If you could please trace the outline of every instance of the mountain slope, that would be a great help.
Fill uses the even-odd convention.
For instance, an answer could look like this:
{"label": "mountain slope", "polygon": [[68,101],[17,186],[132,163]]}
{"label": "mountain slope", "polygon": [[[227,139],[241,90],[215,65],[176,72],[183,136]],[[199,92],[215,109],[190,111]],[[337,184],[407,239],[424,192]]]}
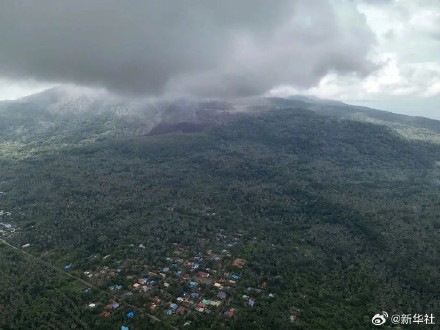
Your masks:
{"label": "mountain slope", "polygon": [[[253,102],[248,112],[238,111],[239,106],[223,103],[215,106],[220,113],[229,112],[228,118],[197,133],[170,133],[152,136],[133,133],[122,135],[116,131],[85,143],[66,143],[88,124],[89,132],[106,125],[102,117],[91,117],[72,125],[72,135],[66,135],[65,126],[60,123],[60,134],[50,130],[50,140],[39,140],[46,148],[35,149],[34,141],[26,140],[20,149],[14,149],[16,158],[5,152],[0,153],[0,200],[3,213],[0,221],[11,223],[18,230],[4,238],[15,246],[31,245],[25,250],[60,268],[72,264],[68,271],[99,287],[121,305],[116,311],[104,308],[112,300],[100,291],[91,290],[84,294],[84,286],[16,256],[4,246],[0,247],[2,281],[0,285],[1,309],[0,328],[49,327],[48,320],[59,322],[59,314],[64,315],[73,328],[117,328],[124,324],[131,329],[181,327],[188,321],[193,328],[322,329],[369,328],[372,315],[384,310],[390,313],[434,313],[440,306],[438,277],[439,243],[439,173],[440,147],[435,143],[404,138],[388,126],[324,115],[290,103],[267,105],[268,100],[262,100],[257,111]],[[199,298],[187,298],[197,304],[204,299],[221,301],[220,307],[208,306],[209,313],[196,311],[197,306],[185,305],[176,298],[198,293]],[[145,293],[132,287],[139,277],[157,281]],[[186,307],[183,314],[166,315],[171,302]],[[160,323],[147,318],[147,311],[159,318]],[[174,113],[189,107],[187,103],[181,107],[174,105]],[[236,258],[246,260],[242,266],[233,265]],[[134,309],[135,317],[127,320],[126,313]],[[200,269],[211,274],[207,279],[199,274]],[[94,310],[87,307],[91,301],[99,304]],[[189,281],[199,282],[198,286],[191,289]],[[223,290],[213,286],[214,282],[221,282]],[[217,296],[220,290],[227,295],[224,299]],[[199,270],[186,263],[199,263]],[[231,273],[239,278],[231,283]],[[37,275],[29,279],[30,269]],[[226,313],[235,308],[232,318]],[[121,284],[120,291],[110,288]],[[255,299],[253,308],[247,299]]]}

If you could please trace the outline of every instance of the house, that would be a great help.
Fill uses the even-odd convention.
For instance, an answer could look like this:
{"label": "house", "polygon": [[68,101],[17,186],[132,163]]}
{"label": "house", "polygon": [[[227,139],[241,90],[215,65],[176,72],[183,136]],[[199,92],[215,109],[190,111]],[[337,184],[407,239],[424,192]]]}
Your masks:
{"label": "house", "polygon": [[231,277],[232,280],[238,280],[239,278],[239,276],[235,274],[232,274]]}
{"label": "house", "polygon": [[202,302],[201,302],[196,305],[200,308],[204,308],[202,309],[206,308],[206,304]]}
{"label": "house", "polygon": [[207,299],[202,299],[202,303],[206,305],[210,305],[211,304],[211,300]]}
{"label": "house", "polygon": [[223,287],[220,283],[216,282],[215,284],[214,282],[214,286],[219,289],[222,289]]}
{"label": "house", "polygon": [[222,291],[220,291],[217,296],[221,299],[225,299],[226,297],[226,293]]}
{"label": "house", "polygon": [[96,307],[96,303],[91,303],[87,306],[92,309]]}
{"label": "house", "polygon": [[130,312],[132,311],[128,312],[126,316],[128,317],[126,318],[133,318],[134,316],[134,312]]}
{"label": "house", "polygon": [[133,285],[133,289],[134,288],[136,289],[140,287],[140,284],[138,283],[134,283]]}
{"label": "house", "polygon": [[202,313],[204,312],[204,308],[196,307],[195,310]]}
{"label": "house", "polygon": [[230,318],[234,317],[235,315],[235,309],[233,309],[231,308],[230,310],[225,312],[224,315],[225,317]]}
{"label": "house", "polygon": [[72,264],[70,263],[71,264],[66,264],[64,267],[65,270],[67,270],[71,268],[72,268]]}
{"label": "house", "polygon": [[26,245],[25,243],[22,247],[22,248],[26,248],[30,247],[30,245],[28,242]]}
{"label": "house", "polygon": [[101,315],[106,318],[108,318],[112,317],[112,315],[110,312],[106,311],[103,311]]}
{"label": "house", "polygon": [[155,310],[157,306],[156,304],[152,303],[149,305],[149,309],[151,310]]}
{"label": "house", "polygon": [[164,286],[168,288],[170,285],[170,284],[166,282],[165,281]]}
{"label": "house", "polygon": [[173,311],[170,309],[166,311],[166,314],[170,316],[171,315],[173,314]]}
{"label": "house", "polygon": [[191,281],[189,284],[190,287],[193,288],[197,286],[199,284],[197,282]]}
{"label": "house", "polygon": [[176,311],[176,314],[184,314],[185,312],[185,307],[181,306],[179,306]]}
{"label": "house", "polygon": [[249,298],[248,305],[252,307],[253,307],[255,303],[255,300],[251,298],[250,300]]}
{"label": "house", "polygon": [[171,303],[170,306],[173,311],[175,311],[179,306],[176,304],[175,303]]}
{"label": "house", "polygon": [[210,274],[206,272],[202,271],[199,271],[198,273],[198,277],[199,276],[203,278],[205,278],[209,277]]}
{"label": "house", "polygon": [[190,294],[192,295],[191,296],[194,298],[198,298],[199,297],[199,293],[195,292]]}
{"label": "house", "polygon": [[241,268],[242,267],[246,264],[246,261],[247,260],[238,258],[236,259],[232,262],[233,265]]}
{"label": "house", "polygon": [[112,309],[117,309],[120,305],[119,304],[115,302],[115,303],[112,304]]}
{"label": "house", "polygon": [[169,267],[165,267],[162,269],[162,273],[163,272],[165,273],[169,271]]}
{"label": "house", "polygon": [[212,300],[210,305],[216,307],[220,306],[221,304],[221,302],[220,301],[216,301]]}

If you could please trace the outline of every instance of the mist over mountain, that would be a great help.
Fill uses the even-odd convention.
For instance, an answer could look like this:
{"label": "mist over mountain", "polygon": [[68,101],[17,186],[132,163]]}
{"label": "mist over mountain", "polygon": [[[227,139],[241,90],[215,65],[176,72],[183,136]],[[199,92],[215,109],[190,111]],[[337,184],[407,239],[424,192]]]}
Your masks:
{"label": "mist over mountain", "polygon": [[[128,98],[93,89],[58,87],[14,101],[0,101],[0,115],[5,119],[1,122],[3,138],[9,133],[11,139],[31,139],[53,134],[52,130],[64,129],[68,132],[75,133],[69,125],[97,125],[84,133],[95,137],[107,134],[121,136],[149,134],[158,125],[170,125],[189,123],[200,125],[199,129],[220,125],[227,122],[237,115],[253,115],[284,108],[298,108],[310,110],[318,114],[345,119],[372,122],[389,126],[397,130],[405,128],[413,132],[440,133],[439,122],[428,118],[407,116],[358,106],[352,106],[339,101],[325,100],[316,97],[296,95],[287,98],[267,97],[253,97],[228,99],[170,98]],[[14,129],[19,129],[18,134],[14,134]],[[108,125],[107,129],[101,125]]]}

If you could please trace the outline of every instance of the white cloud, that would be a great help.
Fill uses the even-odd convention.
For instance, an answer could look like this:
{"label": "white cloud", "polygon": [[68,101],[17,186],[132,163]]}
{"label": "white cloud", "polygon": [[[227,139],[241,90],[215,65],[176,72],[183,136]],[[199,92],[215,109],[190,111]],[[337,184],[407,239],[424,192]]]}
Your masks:
{"label": "white cloud", "polygon": [[0,79],[0,100],[13,100],[33,94],[55,86],[54,84],[47,83],[30,80],[19,81],[15,80]]}
{"label": "white cloud", "polygon": [[432,85],[425,91],[423,95],[427,97],[439,96],[440,94],[440,82],[437,82]]}
{"label": "white cloud", "polygon": [[[438,118],[437,112],[440,108],[435,101],[435,97],[440,95],[440,83],[438,79],[440,75],[440,13],[440,0],[396,0],[383,2],[359,0],[355,2],[359,11],[364,15],[367,23],[375,34],[377,42],[369,55],[371,60],[380,68],[364,78],[353,75],[340,75],[331,73],[322,78],[316,86],[305,90],[295,90],[295,93],[311,94],[320,97],[337,99],[350,103],[363,103],[370,106],[385,105],[387,110],[409,112],[410,105],[414,115],[430,115]],[[340,6],[342,2],[335,0]],[[284,93],[288,89],[284,87]]]}

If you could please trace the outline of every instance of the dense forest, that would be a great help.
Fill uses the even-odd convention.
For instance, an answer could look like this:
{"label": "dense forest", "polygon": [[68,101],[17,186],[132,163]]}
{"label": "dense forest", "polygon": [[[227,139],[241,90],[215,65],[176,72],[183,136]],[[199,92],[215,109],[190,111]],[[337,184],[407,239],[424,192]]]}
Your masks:
{"label": "dense forest", "polygon": [[[339,115],[335,109],[327,114],[313,106],[276,100],[264,111],[234,114],[195,132],[168,131],[164,134],[144,135],[140,120],[118,119],[107,112],[63,117],[55,124],[35,116],[20,116],[20,107],[15,105],[15,112],[0,109],[0,222],[9,226],[0,227],[0,329],[10,329],[157,329],[181,328],[190,329],[369,329],[373,315],[382,311],[392,314],[436,313],[440,308],[439,264],[440,260],[440,192],[440,147],[436,129],[411,122],[392,123],[386,118]],[[133,286],[140,277],[143,287]],[[208,303],[219,300],[219,307]],[[421,327],[415,323],[404,328]]]}

